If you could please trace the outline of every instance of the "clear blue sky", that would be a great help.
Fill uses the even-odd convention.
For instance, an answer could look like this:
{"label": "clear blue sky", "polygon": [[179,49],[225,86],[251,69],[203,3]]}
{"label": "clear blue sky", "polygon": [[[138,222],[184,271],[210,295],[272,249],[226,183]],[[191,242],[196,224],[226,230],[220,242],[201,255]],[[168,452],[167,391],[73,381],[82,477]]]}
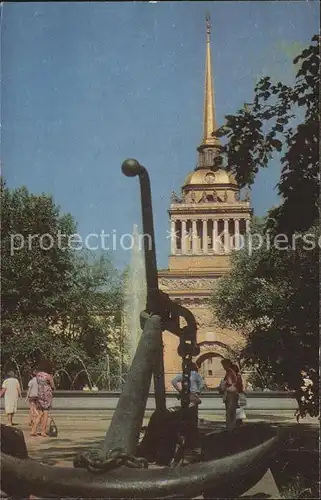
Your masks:
{"label": "clear blue sky", "polygon": [[[169,227],[167,211],[172,190],[178,191],[185,177],[195,166],[197,156],[196,149],[201,139],[205,48],[205,14],[209,10],[212,20],[212,56],[215,75],[216,111],[218,122],[222,123],[225,114],[236,112],[246,102],[252,102],[254,84],[260,76],[266,75],[292,82],[294,74],[292,59],[311,39],[318,30],[319,2],[213,2],[162,2],[154,4],[135,2],[107,3],[4,3],[2,15],[2,162],[4,175],[10,188],[25,185],[34,193],[51,193],[63,212],[71,212],[78,223],[78,232],[84,236],[91,232],[116,232],[117,236],[132,231],[133,224],[141,221],[138,180],[123,177],[120,170],[121,162],[128,157],[135,157],[148,168],[151,177],[159,268],[167,267],[169,243],[165,233]],[[279,179],[280,164],[276,161],[258,177],[253,190],[252,201],[256,215],[261,215],[278,200],[274,187]],[[115,264],[122,267],[129,259],[129,253],[119,249],[112,254]]]}

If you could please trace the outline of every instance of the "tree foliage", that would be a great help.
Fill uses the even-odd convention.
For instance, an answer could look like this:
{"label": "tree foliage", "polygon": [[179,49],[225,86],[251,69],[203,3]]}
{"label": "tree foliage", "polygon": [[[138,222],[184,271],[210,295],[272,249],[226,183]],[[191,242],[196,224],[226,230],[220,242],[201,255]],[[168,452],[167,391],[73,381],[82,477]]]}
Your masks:
{"label": "tree foliage", "polygon": [[66,371],[78,373],[84,366],[97,367],[108,355],[117,361],[121,354],[119,335],[122,297],[121,290],[121,280],[108,257],[102,256],[98,257],[85,251],[75,251],[68,242],[68,237],[75,233],[76,226],[70,214],[62,215],[50,196],[44,194],[39,196],[33,195],[24,187],[13,190],[8,189],[2,180],[1,270],[2,278],[2,322],[1,335],[3,368],[11,365],[20,367],[20,371],[28,377],[30,371],[43,357],[52,362],[55,371]]}
{"label": "tree foliage", "polygon": [[314,36],[310,46],[294,59],[294,64],[299,65],[294,86],[288,86],[281,82],[273,83],[270,77],[263,78],[256,84],[253,105],[247,106],[235,115],[227,115],[225,124],[215,135],[226,138],[227,142],[222,148],[221,161],[227,169],[233,172],[240,187],[252,185],[260,168],[266,168],[273,155],[279,154],[282,168],[278,189],[283,202],[280,206],[271,211],[270,217],[277,221],[278,232],[292,233],[296,231],[305,231],[314,224],[318,217],[320,180],[319,145],[319,125],[320,121],[319,104],[320,74],[320,57],[319,36]]}
{"label": "tree foliage", "polygon": [[70,277],[72,284],[71,291],[65,296],[65,309],[61,317],[59,328],[70,341],[82,346],[86,354],[86,362],[91,373],[95,372],[99,377],[99,372],[106,367],[106,357],[108,356],[109,369],[113,372],[118,371],[124,354],[124,349],[121,336],[121,320],[123,304],[122,281],[121,277],[112,264],[109,258],[102,256],[96,256],[85,251],[75,257],[73,273]]}
{"label": "tree foliage", "polygon": [[[261,372],[265,373],[278,386],[286,385],[291,389],[296,389],[302,367],[312,367],[316,369],[318,365],[318,321],[319,317],[318,288],[318,267],[319,249],[317,243],[320,236],[319,227],[309,231],[309,240],[303,234],[295,240],[295,249],[284,250],[269,246],[263,227],[254,226],[252,230],[256,238],[259,233],[263,242],[259,249],[252,251],[249,240],[243,249],[234,253],[232,257],[232,271],[219,281],[212,299],[212,304],[217,318],[223,325],[244,332],[245,342],[239,354],[245,364],[249,367],[258,366]],[[314,248],[308,249],[311,245],[313,235]]]}
{"label": "tree foliage", "polygon": [[[34,315],[54,319],[58,312],[63,306],[63,298],[70,288],[70,281],[67,274],[73,270],[73,259],[72,252],[67,243],[67,237],[75,232],[75,223],[70,215],[60,215],[59,208],[55,205],[51,196],[45,195],[36,196],[32,194],[24,187],[10,191],[2,179],[1,186],[1,254],[2,300],[1,305],[2,321],[11,320],[17,315],[24,317],[32,313]],[[64,235],[61,240],[59,244],[59,235]]]}
{"label": "tree foliage", "polygon": [[[289,86],[279,82],[274,84],[269,76],[261,79],[256,86],[253,105],[225,118],[227,123],[216,134],[225,138],[226,144],[222,147],[221,164],[234,174],[240,186],[252,185],[260,168],[266,168],[273,156],[279,155],[281,166],[281,174],[278,186],[281,202],[277,207],[270,210],[263,225],[252,225],[252,233],[260,234],[264,242],[257,251],[251,251],[250,236],[245,247],[232,256],[232,270],[229,275],[221,279],[212,300],[214,311],[221,322],[244,333],[246,340],[240,354],[247,366],[256,366],[275,383],[294,389],[298,387],[301,370],[311,368],[318,371],[319,292],[319,250],[320,236],[318,211],[320,182],[319,167],[319,101],[320,67],[319,38],[314,36],[311,45],[293,60],[298,67],[294,86]],[[283,245],[275,242],[281,232],[286,234],[287,240]],[[314,384],[314,393],[317,401],[318,384]]]}

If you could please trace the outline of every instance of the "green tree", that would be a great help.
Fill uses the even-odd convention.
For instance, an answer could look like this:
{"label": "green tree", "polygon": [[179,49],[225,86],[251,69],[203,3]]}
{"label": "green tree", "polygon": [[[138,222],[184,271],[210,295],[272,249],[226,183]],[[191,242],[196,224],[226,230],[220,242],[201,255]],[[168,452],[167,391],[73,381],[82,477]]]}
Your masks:
{"label": "green tree", "polygon": [[[256,365],[276,384],[286,383],[290,388],[297,388],[302,367],[309,367],[318,371],[318,329],[319,251],[318,240],[320,236],[318,206],[320,185],[318,144],[320,115],[319,110],[320,62],[319,37],[314,36],[311,45],[293,61],[298,67],[294,85],[289,87],[281,82],[273,83],[270,77],[262,78],[256,86],[253,105],[226,117],[226,123],[216,134],[225,140],[217,163],[233,173],[241,187],[252,185],[260,168],[266,168],[273,156],[279,155],[282,168],[278,188],[281,199],[280,205],[270,210],[263,226],[254,225],[252,230],[259,233],[266,241],[257,252],[250,252],[250,238],[245,249],[236,253],[232,259],[232,271],[230,275],[221,279],[213,299],[214,312],[222,322],[242,331],[247,341],[240,353],[248,366]],[[275,238],[278,233],[285,233],[288,241],[276,247]],[[318,388],[315,383],[315,399]]]}
{"label": "green tree", "polygon": [[[55,323],[47,318],[33,315],[16,316],[14,321],[7,321],[2,331],[2,360],[6,368],[16,364],[20,367],[22,373],[28,375],[41,359],[45,358],[51,362],[56,373],[60,373],[60,387],[69,389],[71,381],[78,372],[79,376],[75,382],[77,387],[89,382],[86,369],[90,375],[90,382],[94,382],[100,379],[99,387],[107,386],[107,360],[109,372],[112,376],[119,372],[122,349],[120,333],[121,302],[121,283],[116,271],[109,260],[103,257],[98,258],[81,253],[75,252],[73,272],[69,274],[70,284],[70,289],[64,296],[64,306],[55,318]],[[66,370],[70,374],[69,381],[66,375]],[[102,377],[104,370],[106,376]]]}
{"label": "green tree", "polygon": [[2,323],[1,334],[3,367],[17,364],[23,373],[27,373],[38,364],[40,359],[46,357],[53,365],[56,371],[67,369],[78,373],[84,363],[90,367],[96,367],[103,362],[108,354],[111,359],[111,369],[121,354],[120,342],[116,343],[119,332],[121,309],[121,280],[109,259],[102,257],[98,258],[87,253],[73,250],[70,238],[75,232],[76,226],[70,214],[61,215],[59,207],[55,205],[51,196],[45,195],[37,196],[30,193],[25,187],[13,190],[8,189],[2,179],[1,188],[2,202],[1,248],[2,254],[1,268],[2,280]]}
{"label": "green tree", "polygon": [[281,82],[273,83],[270,77],[262,78],[255,87],[255,94],[252,107],[246,106],[235,115],[227,115],[225,124],[216,134],[228,141],[221,148],[222,154],[217,161],[222,164],[235,175],[240,187],[251,186],[260,168],[266,168],[271,158],[277,154],[281,155],[280,161],[282,166],[281,176],[278,185],[279,194],[282,198],[282,204],[271,211],[270,216],[276,223],[277,230],[288,234],[309,229],[319,217],[320,168],[319,157],[319,125],[320,121],[319,102],[320,74],[320,56],[319,37],[314,35],[311,45],[294,59],[294,64],[299,65],[294,86],[288,86]]}
{"label": "green tree", "polygon": [[220,279],[212,299],[212,305],[216,316],[222,325],[241,331],[244,336],[244,344],[238,354],[244,364],[249,367],[257,367],[274,384],[281,386],[285,384],[292,389],[297,388],[300,371],[303,367],[318,368],[318,320],[319,312],[318,295],[315,293],[318,287],[318,266],[319,250],[317,244],[309,250],[312,241],[317,242],[320,235],[319,227],[314,228],[296,240],[295,249],[283,250],[268,245],[263,226],[254,226],[251,231],[256,244],[260,235],[263,244],[255,251],[249,237],[243,249],[235,252],[232,256],[232,269],[228,275]]}
{"label": "green tree", "polygon": [[62,340],[54,338],[52,325],[56,323],[64,308],[64,298],[71,288],[69,274],[73,269],[73,254],[68,242],[68,237],[75,232],[75,223],[69,214],[61,215],[59,207],[55,205],[52,196],[31,194],[26,187],[10,190],[1,178],[1,272],[2,284],[1,307],[2,325],[1,329],[2,359],[3,368],[16,363],[21,369],[22,374],[26,373],[39,362],[40,358],[47,356],[58,368],[70,349],[75,350],[77,346],[71,346]]}
{"label": "green tree", "polygon": [[76,341],[84,349],[90,369],[100,375],[106,363],[106,357],[109,356],[111,373],[118,370],[124,347],[122,345],[120,332],[122,308],[122,282],[121,277],[107,256],[98,256],[86,251],[75,254],[73,274],[69,276],[73,285],[65,298],[65,311],[61,317],[60,328],[62,333],[72,341]]}
{"label": "green tree", "polygon": [[[19,370],[18,374],[21,378],[22,386],[26,387],[28,381],[32,370],[37,367],[41,360],[45,359],[51,363],[56,374],[65,369],[71,359],[76,360],[83,359],[87,362],[86,353],[80,344],[57,332],[50,327],[45,319],[38,316],[29,315],[28,317],[18,318],[2,327],[2,340],[1,351],[2,371],[6,372],[10,369]],[[62,388],[70,388],[71,377],[70,380],[63,381]],[[77,361],[74,367],[77,372],[82,368]]]}
{"label": "green tree", "polygon": [[70,281],[67,274],[73,270],[72,251],[67,241],[68,236],[75,232],[75,223],[69,214],[61,215],[51,196],[45,195],[36,196],[32,194],[24,187],[10,191],[2,179],[1,186],[1,256],[2,298],[1,305],[2,321],[13,320],[16,316],[25,317],[31,315],[54,319],[63,306],[63,298],[70,288]]}

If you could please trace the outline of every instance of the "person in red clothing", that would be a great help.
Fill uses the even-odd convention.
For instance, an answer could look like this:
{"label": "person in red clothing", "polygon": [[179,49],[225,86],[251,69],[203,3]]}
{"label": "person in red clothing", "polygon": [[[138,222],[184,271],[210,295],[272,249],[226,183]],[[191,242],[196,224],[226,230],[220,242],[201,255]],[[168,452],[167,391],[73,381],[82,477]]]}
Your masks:
{"label": "person in red clothing", "polygon": [[231,367],[234,372],[235,372],[237,379],[236,385],[237,391],[240,394],[244,392],[243,382],[241,374],[239,368],[236,364],[232,364]]}
{"label": "person in red clothing", "polygon": [[237,378],[236,387],[238,394],[238,398],[236,414],[236,425],[237,427],[243,424],[243,418],[246,418],[245,413],[243,408],[241,408],[240,399],[240,395],[242,395],[244,400],[245,396],[244,393],[244,389],[242,377],[238,366],[236,364],[232,364],[232,368],[235,373]]}
{"label": "person in red clothing", "polygon": [[222,383],[222,389],[224,393],[224,399],[226,411],[226,426],[228,431],[232,431],[236,426],[236,412],[238,401],[237,380],[237,376],[235,372],[232,368],[232,364],[231,360],[227,359],[222,359],[221,363],[225,371],[225,375],[224,379]]}
{"label": "person in red clothing", "polygon": [[32,436],[37,436],[37,426],[41,423],[42,429],[41,436],[46,437],[48,436],[47,431],[47,425],[49,414],[49,410],[52,408],[53,392],[55,389],[54,380],[53,380],[51,363],[45,360],[43,360],[40,365],[36,376],[38,387],[38,405],[39,413],[37,417],[34,421],[31,431]]}

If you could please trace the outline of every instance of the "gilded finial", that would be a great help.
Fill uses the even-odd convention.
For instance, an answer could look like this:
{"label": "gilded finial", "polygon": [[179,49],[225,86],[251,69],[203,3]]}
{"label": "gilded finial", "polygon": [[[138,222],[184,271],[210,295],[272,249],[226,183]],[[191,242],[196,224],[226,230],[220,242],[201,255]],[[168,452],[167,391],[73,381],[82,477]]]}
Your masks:
{"label": "gilded finial", "polygon": [[207,35],[210,35],[211,31],[211,22],[210,15],[208,12],[206,15],[206,31]]}
{"label": "gilded finial", "polygon": [[218,144],[218,139],[212,136],[212,134],[217,128],[215,117],[214,108],[214,98],[213,79],[211,61],[211,45],[210,40],[211,26],[210,15],[208,12],[206,15],[206,51],[205,74],[204,104],[203,127],[203,131],[204,129],[202,144],[211,146]]}

